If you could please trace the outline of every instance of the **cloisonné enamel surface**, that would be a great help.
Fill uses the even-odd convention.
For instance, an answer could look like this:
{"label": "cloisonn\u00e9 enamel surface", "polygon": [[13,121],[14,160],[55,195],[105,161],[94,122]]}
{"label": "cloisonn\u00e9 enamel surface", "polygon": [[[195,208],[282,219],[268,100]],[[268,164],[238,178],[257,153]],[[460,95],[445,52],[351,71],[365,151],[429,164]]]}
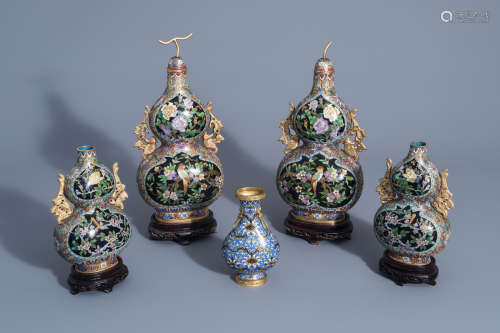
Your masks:
{"label": "cloisonn\u00e9 enamel surface", "polygon": [[78,266],[80,271],[92,271],[92,269],[101,269],[103,265],[117,259],[112,259],[126,247],[130,239],[131,231],[128,217],[123,211],[123,202],[127,197],[124,186],[118,176],[118,164],[113,165],[113,172],[98,162],[94,146],[82,146],[77,149],[78,153],[77,162],[67,176],[59,175],[66,181],[61,185],[61,193],[64,184],[64,197],[73,204],[71,215],[56,225],[54,232],[54,239],[57,252],[67,261]]}
{"label": "cloisonn\u00e9 enamel surface", "polygon": [[[358,154],[367,147],[362,143],[366,133],[359,125],[356,119],[357,110],[349,108],[337,95],[334,83],[334,68],[332,62],[325,55],[331,45],[331,41],[324,49],[323,56],[317,60],[315,65],[312,89],[296,106],[291,101],[287,118],[280,123],[282,134],[279,140],[285,145],[285,156],[277,170],[276,183],[279,192],[284,201],[293,208],[286,222],[293,218],[296,222],[309,225],[314,224],[310,229],[329,227],[342,221],[347,221],[345,212],[355,205],[361,194],[363,185],[363,177]],[[325,239],[327,232],[323,230],[311,230]],[[327,235],[333,239],[338,235],[333,232]],[[303,231],[297,232],[307,236],[308,232]]]}
{"label": "cloisonn\u00e9 enamel surface", "polygon": [[259,280],[265,277],[264,272],[276,264],[279,259],[280,248],[278,242],[271,232],[260,211],[260,201],[240,201],[240,208],[241,214],[236,222],[235,222],[231,231],[224,241],[223,246],[223,255],[227,264],[236,271],[241,280]]}
{"label": "cloisonn\u00e9 enamel surface", "polygon": [[386,248],[401,255],[416,256],[426,256],[437,253],[445,247],[450,233],[450,229],[449,222],[445,219],[429,205],[425,202],[415,201],[408,199],[401,199],[384,204],[377,212],[374,219],[374,230],[378,241]]}
{"label": "cloisonn\u00e9 enamel surface", "polygon": [[427,146],[425,142],[416,141],[411,143],[409,153],[403,160],[392,167],[392,162],[388,159],[386,175],[380,180],[380,184],[377,189],[383,198],[383,205],[378,210],[374,218],[374,232],[379,242],[392,253],[396,253],[406,259],[408,263],[416,265],[429,262],[429,256],[437,253],[445,247],[450,233],[450,226],[447,218],[436,210],[434,203],[441,190],[441,182],[438,171],[427,155]]}
{"label": "cloisonn\u00e9 enamel surface", "polygon": [[96,164],[91,164],[79,172],[74,179],[73,188],[74,195],[79,199],[86,200],[90,200],[106,196],[113,190],[114,182],[110,171]]}
{"label": "cloisonn\u00e9 enamel surface", "polygon": [[[80,203],[90,203],[96,200],[104,200],[109,197],[114,190],[115,186],[115,181],[109,168],[98,162],[96,155],[95,148],[91,146],[82,146],[85,148],[78,148],[78,156],[77,161],[66,177],[64,193],[68,200],[75,204]],[[87,151],[86,147],[90,147]]]}
{"label": "cloisonn\u00e9 enamel surface", "polygon": [[[137,182],[139,191],[144,201],[155,209],[154,220],[163,223],[192,224],[196,221],[206,220],[209,216],[208,206],[218,198],[222,192],[224,179],[221,163],[216,154],[218,149],[216,144],[224,139],[220,132],[224,125],[212,113],[212,102],[202,104],[189,87],[187,77],[187,66],[178,53],[170,59],[167,70],[167,84],[163,93],[151,108],[146,107],[144,119],[134,128],[137,139],[135,146],[143,151],[142,160],[137,172]],[[188,35],[185,39],[174,38],[167,42],[160,42],[164,44],[174,43],[179,48],[178,40],[185,40],[192,35]],[[163,236],[171,233],[163,229]],[[148,137],[151,133],[155,137]]]}
{"label": "cloisonn\u00e9 enamel surface", "polygon": [[377,214],[375,218],[375,232],[378,240],[396,252],[402,251],[413,254],[425,254],[431,252],[437,244],[440,238],[440,229],[433,219],[429,219],[427,214],[422,211],[414,209],[411,204],[403,205],[398,204],[391,207],[387,207]]}
{"label": "cloisonn\u00e9 enamel surface", "polygon": [[305,145],[289,153],[281,163],[277,175],[277,187],[282,198],[290,205],[303,211],[308,210],[316,212],[342,212],[353,206],[359,198],[362,185],[362,173],[360,165],[348,156],[337,146],[327,146]]}
{"label": "cloisonn\u00e9 enamel surface", "polygon": [[337,159],[327,157],[319,152],[309,156],[304,154],[299,161],[286,164],[279,174],[280,187],[280,191],[285,200],[296,205],[315,206],[332,209],[343,207],[352,200],[356,191],[356,180],[352,172],[347,169],[337,165]]}
{"label": "cloisonn\u00e9 enamel surface", "polygon": [[213,152],[200,146],[196,143],[184,142],[173,144],[166,144],[159,147],[153,154],[152,158],[143,160],[138,170],[137,179],[140,194],[146,202],[158,209],[158,213],[163,213],[196,209],[207,206],[221,195],[223,184],[223,173],[220,161]]}
{"label": "cloisonn\u00e9 enamel surface", "polygon": [[424,166],[415,159],[412,159],[402,164],[392,175],[392,182],[394,189],[398,192],[413,196],[421,196],[427,194],[431,189],[432,179],[430,173],[426,170]]}
{"label": "cloisonn\u00e9 enamel surface", "polygon": [[163,96],[154,107],[155,111],[154,116],[154,124],[156,131],[162,139],[169,140],[174,140],[192,138],[196,137],[202,133],[205,128],[207,117],[205,112],[200,104],[189,96],[185,96],[183,93],[179,93],[172,98],[168,99],[168,96]]}
{"label": "cloisonn\u00e9 enamel surface", "polygon": [[421,142],[413,142],[407,156],[393,167],[391,173],[391,180],[392,188],[399,194],[406,197],[412,197],[425,199],[427,196],[434,197],[438,194],[440,187],[439,173],[436,167],[429,159],[427,155],[427,147],[416,144]]}
{"label": "cloisonn\u00e9 enamel surface", "polygon": [[95,259],[100,256],[115,254],[128,244],[130,233],[130,226],[127,217],[123,214],[118,212],[114,212],[107,209],[96,208],[92,213],[86,213],[81,216],[81,222],[75,225],[68,234],[67,242],[67,246],[75,256],[83,257],[87,258],[92,257]]}
{"label": "cloisonn\u00e9 enamel surface", "polygon": [[216,197],[221,188],[221,171],[215,163],[209,161],[203,160],[197,155],[192,156],[186,153],[182,152],[170,157],[168,156],[164,157],[162,163],[157,164],[147,172],[145,183],[147,193],[157,204],[168,206],[173,206],[197,204],[210,200]]}
{"label": "cloisonn\u00e9 enamel surface", "polygon": [[330,101],[324,96],[320,94],[309,100],[305,103],[298,107],[297,111],[294,117],[294,125],[298,135],[307,140],[318,142],[325,142],[337,140],[344,135],[346,128],[346,118],[342,109]]}

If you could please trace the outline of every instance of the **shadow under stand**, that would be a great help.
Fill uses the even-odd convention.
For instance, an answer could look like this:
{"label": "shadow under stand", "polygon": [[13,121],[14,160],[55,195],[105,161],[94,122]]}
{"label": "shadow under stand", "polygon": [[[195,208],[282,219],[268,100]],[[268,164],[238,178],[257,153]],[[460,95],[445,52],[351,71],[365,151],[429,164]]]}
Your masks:
{"label": "shadow under stand", "polygon": [[[224,125],[212,114],[212,106],[210,102],[204,106],[188,87],[186,63],[179,55],[178,41],[188,39],[191,34],[184,37],[177,37],[165,42],[159,41],[163,44],[175,43],[177,50],[176,56],[170,59],[167,70],[167,85],[163,94],[151,108],[146,106],[144,118],[134,131],[138,139],[134,146],[142,150],[142,161],[137,172],[137,181],[140,194],[147,203],[155,209],[149,224],[149,235],[152,240],[170,240],[185,245],[192,241],[215,232],[217,224],[212,212],[208,208],[222,193],[224,178],[221,162],[216,154],[217,150],[216,144],[224,139],[220,133]],[[155,137],[146,137],[149,130]]]}
{"label": "shadow under stand", "polygon": [[448,219],[448,210],[453,208],[452,195],[448,188],[447,183],[448,170],[444,169],[440,174],[427,155],[427,143],[415,140],[411,144],[408,156],[392,168],[392,160],[387,159],[385,176],[381,178],[377,191],[381,197],[382,206],[377,211],[374,218],[374,228],[377,240],[387,249],[379,263],[380,272],[400,286],[410,283],[426,283],[434,286],[439,272],[435,259],[432,255],[437,253],[444,249],[450,234],[450,225]]}
{"label": "shadow under stand", "polygon": [[285,156],[278,169],[276,179],[278,191],[285,202],[292,207],[285,221],[287,233],[303,238],[312,244],[317,244],[322,240],[350,239],[353,227],[347,212],[358,200],[362,192],[363,178],[361,166],[358,162],[358,153],[367,147],[362,143],[366,133],[359,125],[356,119],[357,110],[348,108],[336,94],[334,86],[334,67],[326,55],[331,42],[323,50],[323,57],[316,62],[312,89],[308,96],[299,103],[297,107],[291,102],[288,116],[280,125],[282,135],[279,140],[285,145]]}
{"label": "shadow under stand", "polygon": [[[95,150],[94,146],[81,146],[77,148],[78,158],[76,163],[67,176],[59,174],[59,191],[53,202],[51,213],[57,217],[57,224],[54,234],[54,238],[57,252],[67,261],[73,264],[72,270],[68,279],[71,294],[75,294],[85,291],[96,291],[111,292],[114,285],[125,279],[128,274],[128,270],[118,255],[127,245],[130,239],[131,231],[128,217],[123,212],[123,202],[128,197],[125,188],[118,175],[118,163],[113,163],[113,172],[97,161]],[[74,207],[67,201],[73,203]]]}

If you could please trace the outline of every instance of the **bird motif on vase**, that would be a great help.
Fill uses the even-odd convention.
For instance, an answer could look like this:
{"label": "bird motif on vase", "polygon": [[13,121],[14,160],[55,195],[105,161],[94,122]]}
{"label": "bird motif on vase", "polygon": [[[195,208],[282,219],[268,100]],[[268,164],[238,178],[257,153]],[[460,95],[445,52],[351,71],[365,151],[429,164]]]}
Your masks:
{"label": "bird motif on vase", "polygon": [[412,225],[414,220],[415,220],[416,216],[416,215],[414,212],[411,216],[410,221],[409,219],[408,225]]}
{"label": "bird motif on vase", "polygon": [[98,228],[102,226],[102,224],[93,217],[91,217],[91,223],[97,227],[95,228]]}
{"label": "bird motif on vase", "polygon": [[182,162],[181,164],[179,164],[177,172],[179,176],[182,181],[183,185],[183,192],[185,196],[187,193],[188,188],[189,184],[189,175],[187,171],[185,170],[185,166]]}
{"label": "bird motif on vase", "polygon": [[324,169],[323,166],[318,166],[316,169],[316,173],[311,177],[313,192],[316,197],[317,189],[317,185],[323,176],[324,172],[323,174]]}
{"label": "bird motif on vase", "polygon": [[87,182],[86,185],[86,189],[88,190],[91,186],[99,184],[103,177],[100,171],[94,171],[89,177]]}

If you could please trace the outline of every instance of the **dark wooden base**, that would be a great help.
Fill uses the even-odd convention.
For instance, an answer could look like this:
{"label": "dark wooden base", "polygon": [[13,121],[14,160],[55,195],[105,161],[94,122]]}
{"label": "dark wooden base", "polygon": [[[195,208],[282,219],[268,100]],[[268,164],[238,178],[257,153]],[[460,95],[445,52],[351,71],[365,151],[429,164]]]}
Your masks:
{"label": "dark wooden base", "polygon": [[149,225],[149,231],[150,239],[164,241],[174,241],[182,245],[188,245],[193,241],[209,234],[215,233],[217,224],[212,212],[213,211],[209,211],[209,215],[204,219],[188,223],[178,224],[166,224],[157,222],[154,215],[151,217],[151,221]]}
{"label": "dark wooden base", "polygon": [[329,240],[350,239],[353,228],[352,223],[348,214],[346,214],[344,222],[334,225],[324,225],[313,223],[309,223],[296,219],[289,213],[285,221],[286,231],[290,234],[304,239],[311,244],[316,245],[323,240]]}
{"label": "dark wooden base", "polygon": [[87,274],[76,271],[73,265],[68,281],[71,294],[76,294],[87,291],[101,291],[107,293],[112,292],[113,286],[122,281],[128,276],[128,268],[123,263],[122,259],[118,256],[118,264],[107,270],[97,273],[89,273]]}
{"label": "dark wooden base", "polygon": [[379,269],[382,275],[394,281],[397,285],[402,286],[409,283],[416,284],[425,283],[431,285],[435,285],[436,283],[435,279],[437,278],[439,271],[437,266],[436,266],[434,257],[431,257],[431,261],[428,265],[420,266],[405,264],[391,259],[388,255],[389,251],[386,251],[379,262]]}

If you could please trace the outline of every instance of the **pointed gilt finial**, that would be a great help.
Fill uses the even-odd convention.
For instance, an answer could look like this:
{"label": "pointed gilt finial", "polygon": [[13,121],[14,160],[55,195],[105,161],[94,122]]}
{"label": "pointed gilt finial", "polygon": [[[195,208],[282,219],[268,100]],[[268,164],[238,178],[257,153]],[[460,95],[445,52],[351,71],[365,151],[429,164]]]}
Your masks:
{"label": "pointed gilt finial", "polygon": [[321,58],[327,58],[327,52],[329,48],[332,44],[331,40],[325,47],[323,51],[323,57]]}
{"label": "pointed gilt finial", "polygon": [[183,37],[175,37],[167,41],[159,40],[157,41],[160,43],[164,45],[167,45],[173,42],[175,43],[176,49],[176,57],[179,57],[180,53],[180,49],[179,45],[177,41],[180,40],[184,40],[189,39],[192,35],[192,33],[189,33],[187,36]]}

